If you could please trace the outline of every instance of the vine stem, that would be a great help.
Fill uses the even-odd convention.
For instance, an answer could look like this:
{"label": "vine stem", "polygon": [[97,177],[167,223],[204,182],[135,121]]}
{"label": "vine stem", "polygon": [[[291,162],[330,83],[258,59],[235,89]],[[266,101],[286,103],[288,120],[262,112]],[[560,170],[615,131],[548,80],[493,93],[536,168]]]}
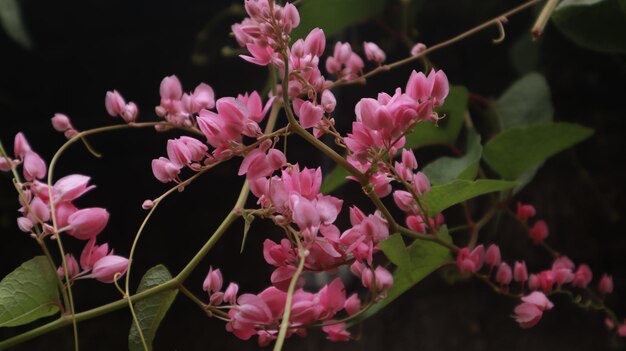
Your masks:
{"label": "vine stem", "polygon": [[351,80],[339,80],[326,87],[326,89],[331,89],[339,86],[348,85],[359,83],[363,83],[369,78],[381,72],[390,70],[395,68],[417,60],[439,49],[449,46],[483,30],[492,26],[499,26],[502,17],[508,17],[517,13],[529,7],[538,3],[543,0],[531,0],[493,18],[452,38],[426,49],[417,55],[408,57],[387,65],[382,65],[359,77]]}
{"label": "vine stem", "polygon": [[284,310],[278,336],[277,337],[276,342],[274,346],[273,351],[281,351],[283,346],[289,324],[290,315],[291,315],[292,302],[295,289],[298,280],[303,271],[306,255],[305,251],[297,235],[294,235],[298,248],[300,259],[296,271],[293,276],[290,282],[287,293]]}

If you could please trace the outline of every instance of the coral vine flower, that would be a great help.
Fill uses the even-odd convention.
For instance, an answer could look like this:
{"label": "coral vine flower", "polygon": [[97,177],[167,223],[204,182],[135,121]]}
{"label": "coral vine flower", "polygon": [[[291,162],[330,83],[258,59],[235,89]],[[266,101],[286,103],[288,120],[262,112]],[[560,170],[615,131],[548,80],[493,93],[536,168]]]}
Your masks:
{"label": "coral vine flower", "polygon": [[483,265],[485,257],[485,251],[483,245],[478,245],[470,252],[467,247],[463,248],[458,252],[456,261],[460,272],[463,273],[474,273],[478,271]]}
{"label": "coral vine flower", "polygon": [[542,292],[532,292],[532,293],[522,298],[523,303],[519,305],[514,309],[515,315],[513,316],[522,328],[530,328],[536,325],[542,317],[544,311],[552,309],[554,305],[552,303]]}
{"label": "coral vine flower", "polygon": [[79,239],[84,240],[90,239],[98,235],[105,228],[109,218],[109,214],[107,210],[103,208],[88,208],[79,210],[70,215],[67,220],[68,222],[67,233]]}

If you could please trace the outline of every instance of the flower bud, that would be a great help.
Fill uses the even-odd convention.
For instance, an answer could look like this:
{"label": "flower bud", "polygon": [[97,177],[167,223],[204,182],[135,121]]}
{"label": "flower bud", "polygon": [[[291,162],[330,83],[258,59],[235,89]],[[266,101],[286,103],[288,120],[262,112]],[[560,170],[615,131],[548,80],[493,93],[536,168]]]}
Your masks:
{"label": "flower bud", "polygon": [[67,233],[81,240],[85,240],[90,239],[98,235],[106,227],[109,218],[109,214],[105,208],[89,208],[85,209],[82,209],[75,212],[68,217],[68,228]]}
{"label": "flower bud", "polygon": [[214,270],[211,266],[210,269],[204,281],[203,286],[203,290],[208,292],[210,295],[221,290],[223,283],[223,279],[221,273],[219,269]]}
{"label": "flower bud", "polygon": [[319,28],[314,28],[307,36],[304,41],[304,52],[315,56],[320,57],[323,55],[326,43],[326,39],[323,30]]}
{"label": "flower bud", "polygon": [[600,294],[605,295],[609,294],[613,292],[613,280],[611,276],[606,274],[603,274],[598,284],[598,290]]}
{"label": "flower bud", "polygon": [[128,267],[128,260],[127,258],[115,255],[108,255],[97,261],[92,268],[92,272],[89,277],[93,278],[105,283],[110,283],[114,281],[119,272],[118,278],[125,274]]}
{"label": "flower bud", "polygon": [[224,301],[230,304],[235,304],[239,287],[236,283],[230,283],[224,293]]}
{"label": "flower bud", "polygon": [[420,55],[421,53],[427,49],[426,45],[425,45],[422,43],[418,43],[412,47],[411,51],[411,55],[414,56]]}
{"label": "flower bud", "polygon": [[376,44],[372,42],[364,42],[363,45],[365,53],[367,60],[374,62],[380,65],[381,64],[385,61],[386,57],[386,56],[383,50]]}
{"label": "flower bud", "polygon": [[515,281],[518,282],[522,282],[522,283],[528,280],[528,274],[525,262],[523,261],[516,261],[514,265],[514,272],[513,276]]}
{"label": "flower bud", "polygon": [[496,275],[496,281],[502,285],[507,285],[511,282],[512,278],[512,272],[511,268],[506,262],[502,262],[499,266]]}
{"label": "flower bud", "polygon": [[489,265],[493,267],[500,265],[501,259],[501,255],[500,250],[498,246],[494,244],[491,244],[488,248],[486,252],[486,255],[485,262]]}
{"label": "flower bud", "polygon": [[[71,278],[75,276],[80,273],[80,268],[77,261],[73,255],[71,254],[66,254],[65,259],[69,278]],[[61,265],[57,270],[57,275],[62,279],[66,278],[65,277],[65,270],[63,266]]]}
{"label": "flower bud", "polygon": [[65,115],[60,113],[56,113],[51,119],[51,123],[52,123],[54,129],[59,132],[64,132],[69,129],[72,129],[73,127],[69,118]]}
{"label": "flower bud", "polygon": [[535,207],[530,204],[523,204],[519,201],[517,204],[517,210],[516,214],[517,218],[521,221],[525,221],[534,216],[535,216],[536,212]]}
{"label": "flower bud", "polygon": [[578,268],[574,274],[574,277],[572,281],[572,286],[582,288],[586,288],[593,278],[593,274],[589,266],[585,264],[581,264]]}
{"label": "flower bud", "polygon": [[549,232],[548,227],[545,221],[543,220],[539,220],[530,228],[529,233],[529,235],[534,244],[539,244],[543,242],[548,235]]}
{"label": "flower bud", "polygon": [[351,316],[359,312],[361,308],[361,302],[357,294],[355,293],[345,300],[344,304],[344,308],[346,312],[349,316]]}
{"label": "flower bud", "polygon": [[32,151],[27,151],[24,157],[23,170],[24,176],[27,180],[31,181],[35,179],[41,179],[45,177],[47,170],[45,162],[38,154]]}
{"label": "flower bud", "polygon": [[110,116],[115,117],[121,114],[124,110],[126,103],[124,99],[116,89],[112,91],[108,91],[105,96],[105,107],[107,112]]}
{"label": "flower bud", "polygon": [[18,157],[22,159],[24,158],[27,152],[31,151],[31,148],[23,133],[20,132],[16,134],[14,141],[14,154]]}

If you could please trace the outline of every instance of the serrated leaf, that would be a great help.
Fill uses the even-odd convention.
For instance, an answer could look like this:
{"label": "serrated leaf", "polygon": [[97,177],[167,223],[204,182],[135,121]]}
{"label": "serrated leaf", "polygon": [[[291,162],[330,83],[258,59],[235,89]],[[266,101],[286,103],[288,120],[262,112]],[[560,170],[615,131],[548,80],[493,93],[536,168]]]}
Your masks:
{"label": "serrated leaf", "polygon": [[480,179],[475,181],[461,180],[456,180],[450,183],[443,185],[432,186],[431,190],[422,197],[423,202],[428,210],[430,216],[432,216],[452,206],[467,200],[486,194],[513,188],[519,184],[513,181],[509,181],[486,179]]}
{"label": "serrated leaf", "polygon": [[58,282],[55,271],[51,268],[45,256],[38,256],[25,262],[0,281],[0,327],[6,327],[22,325],[57,313],[59,303]]}
{"label": "serrated leaf", "polygon": [[525,127],[516,127],[502,132],[484,145],[483,158],[491,168],[505,179],[516,179],[526,171],[539,164],[548,158],[570,147],[592,135],[593,130],[579,125],[560,122],[562,123],[547,123],[537,124]]}
{"label": "serrated leaf", "polygon": [[318,27],[323,29],[327,38],[338,32],[344,28],[363,20],[377,16],[382,13],[385,4],[385,0],[308,0],[303,2],[299,8],[300,18],[300,24],[291,34],[292,39],[304,38],[313,28]]}
{"label": "serrated leaf", "polygon": [[0,0],[0,23],[9,37],[26,49],[32,49],[32,41],[24,24],[20,6],[17,0]]}
{"label": "serrated leaf", "polygon": [[[404,148],[410,149],[414,149],[425,146],[439,144],[451,144],[455,143],[462,126],[465,112],[467,108],[469,94],[466,88],[462,86],[452,86],[444,104],[437,110],[439,114],[447,116],[436,126],[431,123],[419,123],[411,134],[407,135],[407,140]],[[350,174],[338,165],[334,169],[325,176],[321,188],[322,193],[329,193],[335,190],[348,181],[344,178]]]}
{"label": "serrated leaf", "polygon": [[626,0],[563,0],[553,13],[552,19],[556,26],[566,37],[582,47],[596,51],[614,53],[626,53],[626,40],[624,34],[626,30]]}
{"label": "serrated leaf", "polygon": [[441,157],[430,163],[422,170],[427,176],[432,184],[445,184],[457,179],[462,179],[473,180],[476,176],[479,167],[479,163],[482,155],[482,146],[480,142],[481,138],[473,129],[468,129],[467,133],[466,148],[466,152],[464,156],[458,158],[448,157]]}
{"label": "serrated leaf", "polygon": [[525,126],[531,124],[542,122],[551,122],[553,118],[554,110],[551,99],[550,88],[542,75],[537,73],[529,73],[518,80],[507,89],[495,103],[495,109],[501,123],[501,128],[504,130],[517,126]]}
{"label": "serrated leaf", "polygon": [[[148,348],[152,351],[152,344],[157,330],[162,320],[176,297],[178,290],[174,289],[161,292],[137,302],[134,305],[135,312],[142,332]],[[146,272],[142,278],[137,291],[138,293],[148,289],[162,284],[172,279],[171,275],[167,268],[163,265],[157,265]],[[134,322],[132,323],[129,335],[129,351],[143,351],[144,349],[139,333]]]}
{"label": "serrated leaf", "polygon": [[[373,306],[364,313],[364,319],[372,316],[419,282],[451,259],[450,251],[447,248],[433,242],[421,240],[415,240],[409,247],[405,246],[403,238],[400,234],[393,234],[386,240],[380,243],[379,245],[385,254],[397,267],[393,274],[394,278],[394,284],[389,290],[386,298]],[[439,234],[442,239],[451,242],[446,226],[439,227]]]}
{"label": "serrated leaf", "polygon": [[467,89],[462,86],[452,86],[446,99],[444,104],[437,110],[440,115],[445,115],[446,117],[440,121],[438,126],[431,123],[420,123],[415,127],[413,132],[408,135],[407,134],[405,148],[415,149],[424,146],[440,144],[454,144],[460,132],[468,102],[469,94]]}

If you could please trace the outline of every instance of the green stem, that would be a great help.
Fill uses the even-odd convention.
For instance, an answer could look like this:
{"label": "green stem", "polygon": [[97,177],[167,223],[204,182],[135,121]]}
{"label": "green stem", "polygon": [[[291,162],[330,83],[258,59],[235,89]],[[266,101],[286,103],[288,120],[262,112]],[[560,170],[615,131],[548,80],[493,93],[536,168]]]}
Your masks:
{"label": "green stem", "polygon": [[284,311],[279,331],[273,351],[278,351],[282,350],[287,330],[288,329],[291,312],[293,295],[294,295],[296,285],[299,278],[302,273],[304,267],[305,259],[305,253],[300,241],[296,235],[294,235],[298,246],[298,250],[300,258],[298,266],[296,271],[291,280],[288,288],[287,295],[285,303]]}
{"label": "green stem", "polygon": [[419,54],[414,56],[408,57],[387,65],[380,66],[364,75],[351,80],[339,80],[325,88],[330,89],[340,86],[360,83],[364,83],[369,78],[381,72],[390,70],[395,68],[417,60],[439,49],[449,46],[483,30],[499,23],[502,17],[508,17],[521,11],[541,1],[542,0],[531,0],[488,21],[483,23],[452,38],[426,49]]}

